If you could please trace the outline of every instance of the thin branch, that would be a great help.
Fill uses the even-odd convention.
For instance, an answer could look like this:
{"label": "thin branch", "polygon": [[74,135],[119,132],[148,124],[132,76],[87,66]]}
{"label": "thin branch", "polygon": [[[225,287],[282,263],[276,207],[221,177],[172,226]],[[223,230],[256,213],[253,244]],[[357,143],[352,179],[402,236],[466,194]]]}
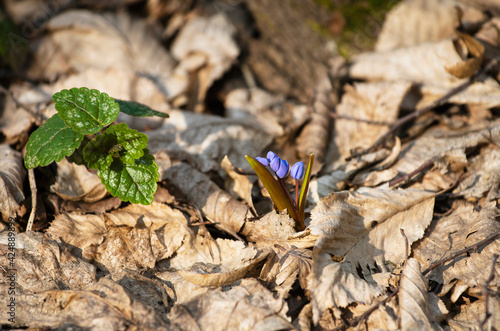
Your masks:
{"label": "thin branch", "polygon": [[499,255],[495,253],[492,259],[492,265],[489,277],[483,287],[483,291],[485,298],[485,316],[483,320],[480,324],[480,330],[483,331],[488,320],[492,315],[493,314],[489,312],[489,293],[490,295],[489,284],[494,280],[495,274],[495,268]]}
{"label": "thin branch", "polygon": [[456,258],[461,255],[473,250],[479,250],[480,247],[485,245],[493,241],[499,237],[500,237],[500,231],[497,231],[497,232],[481,241],[473,245],[459,251],[455,253],[448,257],[433,263],[426,269],[422,272],[422,275],[426,276],[425,275],[432,270],[441,265]]}
{"label": "thin branch", "polygon": [[396,131],[409,122],[417,118],[431,110],[444,104],[453,96],[463,91],[476,82],[485,74],[491,70],[498,64],[500,57],[495,57],[481,70],[479,70],[465,82],[454,88],[444,95],[430,104],[419,109],[401,118],[394,123],[390,129],[368,148],[358,153],[356,153],[346,158],[346,162],[352,159],[372,152],[388,138],[395,134]]}
{"label": "thin branch", "polygon": [[332,118],[337,120],[340,119],[348,120],[365,123],[374,125],[385,126],[389,126],[392,124],[391,123],[384,121],[376,121],[359,118],[351,117],[353,116],[344,115],[340,115],[336,113],[332,112],[328,113]]}
{"label": "thin branch", "polygon": [[418,174],[426,170],[432,166],[434,165],[434,158],[427,161],[413,171],[401,177],[395,179],[389,182],[389,186],[392,187],[402,182],[406,183],[407,182],[413,177]]}

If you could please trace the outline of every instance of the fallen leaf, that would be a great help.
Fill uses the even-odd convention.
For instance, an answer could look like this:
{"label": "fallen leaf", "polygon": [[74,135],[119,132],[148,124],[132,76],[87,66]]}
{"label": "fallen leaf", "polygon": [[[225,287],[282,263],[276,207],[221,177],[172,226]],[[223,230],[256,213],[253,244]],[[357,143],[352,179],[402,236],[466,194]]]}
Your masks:
{"label": "fallen leaf", "polygon": [[240,174],[235,171],[235,168],[230,161],[226,155],[221,163],[221,167],[226,173],[230,179],[226,181],[226,191],[231,194],[236,198],[238,197],[244,200],[251,209],[255,212],[255,207],[254,207],[251,193],[252,191],[253,185],[250,181],[247,176]]}
{"label": "fallen leaf", "polygon": [[25,198],[23,192],[23,184],[26,174],[21,153],[14,150],[7,145],[2,144],[0,147],[0,213],[4,221],[7,221],[11,217],[15,217],[17,212]]}

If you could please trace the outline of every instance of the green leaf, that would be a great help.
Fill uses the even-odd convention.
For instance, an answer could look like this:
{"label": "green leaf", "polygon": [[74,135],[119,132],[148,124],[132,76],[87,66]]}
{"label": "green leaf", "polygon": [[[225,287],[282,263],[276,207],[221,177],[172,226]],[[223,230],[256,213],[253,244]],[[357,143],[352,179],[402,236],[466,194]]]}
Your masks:
{"label": "green leaf", "polygon": [[245,154],[246,159],[266,188],[279,211],[286,209],[288,213],[293,219],[298,220],[298,218],[294,208],[291,204],[286,194],[282,189],[279,183],[268,170],[265,166],[253,158]]}
{"label": "green leaf", "polygon": [[299,230],[303,230],[305,228],[304,221],[304,216],[306,200],[308,192],[309,185],[314,159],[314,153],[310,155],[308,166],[307,166],[300,192],[298,204],[299,223],[301,223],[299,227]]}
{"label": "green leaf", "polygon": [[121,123],[117,125],[109,127],[105,132],[105,134],[113,134],[116,138],[116,143],[121,146],[120,158],[125,163],[134,163],[136,159],[141,158],[144,154],[144,150],[147,146],[148,136],[133,129],[128,128],[127,123]]}
{"label": "green leaf", "polygon": [[85,147],[90,141],[89,137],[84,136],[83,140],[79,147],[69,156],[66,157],[69,161],[78,165],[87,165],[87,163],[84,159],[83,154],[83,150]]}
{"label": "green leaf", "polygon": [[100,131],[103,127],[112,123],[117,118],[119,111],[119,105],[110,97],[106,93],[102,93],[94,89],[90,90],[85,87],[80,88],[73,88],[69,90],[62,90],[54,94],[53,99],[55,103],[55,107],[63,121],[75,131],[85,135],[88,134],[94,134]]}
{"label": "green leaf", "polygon": [[152,203],[157,187],[157,182],[159,178],[158,166],[155,161],[153,156],[149,154],[149,150],[145,149],[145,154],[139,159],[132,164],[125,164],[119,159],[114,159],[112,163],[108,169],[98,171],[98,175],[108,191],[114,196],[118,197],[122,200],[147,205]]}
{"label": "green leaf", "polygon": [[157,116],[166,118],[170,116],[168,114],[156,111],[146,105],[137,102],[131,101],[127,101],[116,99],[115,100],[119,105],[120,111],[128,115],[136,117],[148,117]]}
{"label": "green leaf", "polygon": [[118,158],[124,163],[129,164],[133,164],[136,160],[144,155],[144,150],[147,146],[148,136],[128,127],[126,122],[110,127],[100,135],[96,136],[94,141],[89,142],[85,147],[83,151],[84,160],[88,162],[88,167],[99,170],[104,170],[110,166],[114,158]]}
{"label": "green leaf", "polygon": [[84,137],[83,135],[73,130],[65,124],[58,114],[56,114],[48,119],[45,123],[32,133],[28,142],[26,155],[24,160],[26,168],[30,169],[40,166],[45,166],[55,161],[59,162],[66,156],[71,155],[80,145]]}

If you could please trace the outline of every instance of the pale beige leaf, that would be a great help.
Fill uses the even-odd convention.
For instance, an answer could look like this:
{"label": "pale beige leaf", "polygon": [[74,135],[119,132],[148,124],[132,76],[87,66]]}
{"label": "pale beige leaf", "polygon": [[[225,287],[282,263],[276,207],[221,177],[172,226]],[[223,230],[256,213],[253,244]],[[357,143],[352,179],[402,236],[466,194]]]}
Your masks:
{"label": "pale beige leaf", "polygon": [[[433,263],[445,258],[454,253],[474,244],[499,231],[500,225],[498,218],[499,212],[494,202],[486,204],[479,212],[474,210],[474,205],[465,202],[455,206],[451,214],[443,217],[436,222],[432,229],[416,246],[414,252],[414,257],[418,259],[423,268],[427,268]],[[447,262],[431,271],[427,276],[430,279],[442,284],[447,284],[456,279],[460,280],[469,286],[482,286],[490,274],[492,256],[500,251],[500,240],[495,240],[485,246],[478,252],[470,252],[468,256],[462,256]],[[496,277],[490,285],[495,286],[499,284],[500,280]],[[500,272],[500,265],[496,265],[496,273]]]}
{"label": "pale beige leaf", "polygon": [[[400,229],[404,229],[409,245],[421,238],[432,219],[434,202],[434,194],[428,192],[415,190],[390,190],[365,188],[355,192],[345,192],[333,193],[319,202],[312,212],[310,229],[312,233],[321,236],[314,248],[314,265],[309,284],[312,295],[314,318],[316,322],[325,309],[333,307],[344,307],[353,302],[370,303],[374,297],[382,293],[380,285],[386,283],[385,277],[376,277],[372,275],[390,271],[405,260],[406,243],[400,233]],[[330,254],[341,260],[341,262],[335,262],[330,258]]]}
{"label": "pale beige leaf", "polygon": [[234,232],[238,232],[243,226],[250,211],[247,205],[233,198],[227,193],[221,189],[206,175],[200,172],[186,163],[180,163],[167,169],[164,174],[167,179],[181,190],[189,200],[193,202],[204,214],[204,216],[213,222],[220,223],[221,226]]}
{"label": "pale beige leaf", "polygon": [[24,199],[23,188],[23,184],[26,174],[26,172],[24,168],[22,155],[7,145],[2,144],[0,147],[0,213],[5,222],[10,217],[15,217],[16,213]]}
{"label": "pale beige leaf", "polygon": [[[337,114],[340,116],[348,116],[362,121],[340,118],[335,121],[336,135],[335,142],[340,152],[340,158],[343,159],[349,156],[352,149],[357,148],[367,148],[386,132],[391,124],[397,119],[399,112],[399,108],[404,97],[408,92],[411,86],[411,83],[357,83],[352,87],[348,85],[345,88],[346,92],[337,108]],[[363,121],[382,122],[387,124],[383,125],[363,122]]]}
{"label": "pale beige leaf", "polygon": [[418,83],[426,83],[431,86],[435,85],[446,88],[450,88],[457,85],[461,82],[452,75],[446,72],[445,67],[459,63],[464,61],[457,52],[452,39],[446,39],[441,41],[425,43],[390,51],[382,52],[364,53],[354,58],[349,73],[352,78],[372,80],[395,81],[402,81]]}
{"label": "pale beige leaf", "polygon": [[358,276],[354,266],[348,264],[332,261],[330,254],[322,252],[313,254],[313,267],[308,279],[308,288],[311,292],[311,300],[313,308],[313,320],[315,324],[319,321],[323,312],[330,308],[345,307],[353,302],[369,304],[374,298],[383,293],[382,288],[374,282],[368,282]]}
{"label": "pale beige leaf", "polygon": [[176,256],[169,260],[169,267],[177,269],[180,275],[187,280],[195,284],[202,286],[219,286],[231,284],[242,278],[261,261],[266,258],[268,253],[250,246],[245,247],[243,242],[237,241],[218,239],[212,244],[212,249],[207,249],[206,244],[204,245],[199,242],[194,242],[190,245],[178,251]]}
{"label": "pale beige leaf", "polygon": [[236,120],[222,118],[217,116],[213,116],[180,111],[169,111],[170,117],[160,128],[148,133],[148,147],[153,154],[163,149],[171,157],[187,160],[202,172],[219,169],[221,161],[226,154],[234,166],[251,171],[251,166],[246,162],[245,155],[258,156],[264,147],[271,143],[272,137],[263,133],[260,129],[250,124]]}
{"label": "pale beige leaf", "polygon": [[266,243],[270,246],[274,245],[275,243],[284,244],[288,247],[286,243],[290,237],[296,233],[295,228],[295,221],[283,210],[279,215],[273,210],[257,220],[246,222],[245,226],[242,230],[242,234],[246,236],[248,241],[260,243]]}
{"label": "pale beige leaf", "polygon": [[482,150],[482,152],[471,160],[471,165],[467,168],[468,172],[468,176],[461,181],[455,192],[460,194],[470,201],[474,201],[483,197],[493,188],[497,187],[500,182],[500,172],[498,171],[500,168],[500,151],[496,148],[487,148]]}
{"label": "pale beige leaf", "polygon": [[81,166],[71,163],[67,159],[63,159],[58,164],[56,183],[51,186],[51,190],[65,200],[89,202],[95,202],[100,200],[105,197],[108,193],[105,187],[101,182],[99,178],[96,174],[89,171],[86,166],[81,165]]}
{"label": "pale beige leaf", "polygon": [[[450,326],[450,329],[454,331],[460,331],[464,330],[481,331],[480,324],[484,320],[486,311],[485,309],[486,305],[484,300],[478,300],[468,304],[460,305],[460,313],[454,316],[447,321]],[[494,331],[500,329],[500,315],[496,312],[500,311],[500,298],[497,296],[490,296],[489,299],[488,311],[492,315],[485,324],[483,330],[488,331]]]}
{"label": "pale beige leaf", "polygon": [[[1,134],[5,137],[5,143],[12,145],[20,141],[32,125],[33,123],[33,119],[27,111],[21,107],[17,106],[10,95],[7,95],[4,102],[2,114],[0,116],[0,130]],[[12,86],[9,90],[13,90]]]}
{"label": "pale beige leaf", "polygon": [[401,277],[400,288],[398,295],[399,303],[399,314],[401,321],[401,330],[441,330],[438,324],[432,318],[431,310],[428,297],[428,287],[427,280],[421,275],[420,265],[416,259],[411,258],[406,261]]}
{"label": "pale beige leaf", "polygon": [[453,37],[461,19],[462,23],[467,24],[472,24],[477,23],[485,19],[485,14],[478,10],[454,0],[411,0],[401,2],[392,10],[388,13],[381,31],[378,37],[375,48],[378,52],[407,47],[420,44],[426,42],[432,42]]}
{"label": "pale beige leaf", "polygon": [[[31,325],[35,328],[74,329],[107,330],[121,330],[128,329],[132,325],[141,330],[159,330],[164,331],[181,329],[163,318],[161,313],[157,312],[151,307],[146,305],[126,291],[123,287],[108,277],[103,277],[96,283],[91,284],[83,290],[62,290],[56,289],[44,291],[37,291],[33,293],[16,295],[16,311],[15,326]],[[0,318],[0,323],[13,324],[6,322],[4,313]]]}
{"label": "pale beige leaf", "polygon": [[[57,242],[53,240],[50,236],[39,232],[28,232],[16,234],[16,247],[14,260],[8,260],[8,238],[8,232],[3,232],[0,236],[0,265],[4,266],[8,269],[15,269],[15,274],[14,278],[16,294],[29,294],[39,292],[62,289],[69,290],[80,290],[86,287],[87,285],[96,281],[96,270],[94,266],[80,258],[75,257],[67,250],[60,248]],[[8,285],[7,278],[4,282],[0,282],[0,290],[8,292]],[[1,300],[11,296],[4,295]],[[14,267],[9,263],[14,261]]]}
{"label": "pale beige leaf", "polygon": [[226,181],[226,191],[236,198],[240,198],[244,200],[250,208],[255,211],[252,198],[252,194],[253,183],[251,183],[247,176],[241,174],[236,172],[235,168],[227,156],[225,156],[221,163],[221,167],[226,173],[230,177]]}
{"label": "pale beige leaf", "polygon": [[[281,298],[276,298],[271,291],[268,290],[255,279],[250,278],[241,280],[241,285],[233,287],[215,289],[204,294],[182,305],[176,305],[168,315],[169,320],[174,321],[184,329],[217,330],[271,330],[268,325],[279,325],[279,329],[288,329],[293,328],[290,323],[289,319],[286,315],[288,308]],[[276,321],[270,321],[271,318]]]}

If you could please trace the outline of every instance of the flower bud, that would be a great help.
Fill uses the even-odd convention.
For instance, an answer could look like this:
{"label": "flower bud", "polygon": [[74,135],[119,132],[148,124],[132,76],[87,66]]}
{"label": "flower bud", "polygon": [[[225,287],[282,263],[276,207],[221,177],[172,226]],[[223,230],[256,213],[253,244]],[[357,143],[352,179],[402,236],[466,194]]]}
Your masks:
{"label": "flower bud", "polygon": [[302,162],[298,162],[291,167],[290,173],[293,179],[300,180],[304,175],[304,163],[301,161]]}
{"label": "flower bud", "polygon": [[[273,171],[277,172],[279,169],[282,161],[278,156],[273,153],[275,158],[269,159],[268,158],[270,166]],[[271,151],[270,153],[272,153]],[[268,154],[269,156],[269,153]]]}
{"label": "flower bud", "polygon": [[259,156],[259,157],[254,158],[259,162],[265,166],[268,166],[269,164],[267,159]]}
{"label": "flower bud", "polygon": [[281,160],[279,169],[276,171],[276,175],[280,178],[285,178],[283,177],[287,176],[289,169],[289,165],[287,161],[285,160]]}

